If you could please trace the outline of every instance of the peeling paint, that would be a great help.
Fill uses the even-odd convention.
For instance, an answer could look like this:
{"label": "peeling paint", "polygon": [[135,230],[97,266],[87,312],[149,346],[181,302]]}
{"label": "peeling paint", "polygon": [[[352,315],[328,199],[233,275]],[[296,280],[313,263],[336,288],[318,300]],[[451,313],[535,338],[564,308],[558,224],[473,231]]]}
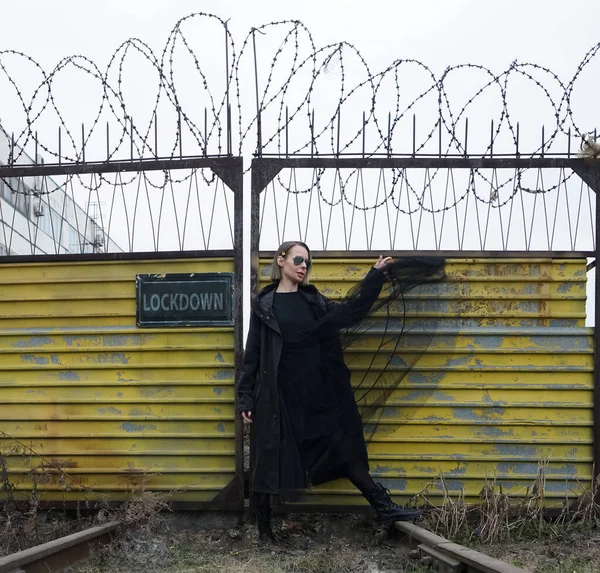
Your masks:
{"label": "peeling paint", "polygon": [[53,339],[47,336],[30,336],[32,337],[25,338],[18,340],[12,344],[12,347],[21,349],[28,348],[33,348],[43,346],[48,346],[53,344]]}
{"label": "peeling paint", "polygon": [[72,371],[66,371],[62,372],[58,372],[58,379],[64,381],[79,381],[80,379],[80,375],[78,372]]}
{"label": "peeling paint", "polygon": [[46,365],[50,362],[48,358],[44,356],[42,356],[26,353],[28,354],[22,354],[20,358],[24,361],[33,363],[39,365]]}
{"label": "peeling paint", "polygon": [[99,408],[98,407],[97,412],[102,415],[107,415],[111,414],[116,415],[122,415],[122,411],[117,409],[113,407],[107,407],[105,408]]}
{"label": "peeling paint", "polygon": [[123,422],[120,426],[122,430],[129,433],[132,432],[142,432],[148,430],[157,430],[157,426],[154,424],[140,424],[129,422]]}
{"label": "peeling paint", "polygon": [[234,377],[234,371],[231,369],[220,368],[222,369],[217,369],[213,378],[215,380],[232,380]]}

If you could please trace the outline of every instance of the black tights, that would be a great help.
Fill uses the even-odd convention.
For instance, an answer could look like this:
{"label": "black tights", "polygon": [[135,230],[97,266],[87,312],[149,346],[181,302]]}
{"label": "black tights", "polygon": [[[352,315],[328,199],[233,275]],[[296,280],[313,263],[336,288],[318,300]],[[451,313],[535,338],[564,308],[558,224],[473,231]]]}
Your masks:
{"label": "black tights", "polygon": [[[363,494],[373,490],[376,485],[369,473],[367,466],[360,462],[354,461],[345,465],[345,475],[356,488]],[[271,494],[259,492],[253,492],[252,497],[252,505],[254,510],[261,514],[270,514],[270,500]]]}
{"label": "black tights", "polygon": [[369,473],[367,466],[360,462],[356,461],[346,464],[345,472],[346,476],[352,484],[360,490],[362,494],[364,494],[374,489],[376,485]]}

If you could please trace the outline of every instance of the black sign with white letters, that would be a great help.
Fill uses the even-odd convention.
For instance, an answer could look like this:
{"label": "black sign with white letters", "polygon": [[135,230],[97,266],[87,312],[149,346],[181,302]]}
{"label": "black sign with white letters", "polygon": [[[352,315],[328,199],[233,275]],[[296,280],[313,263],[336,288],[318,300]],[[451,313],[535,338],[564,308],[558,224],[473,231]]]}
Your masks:
{"label": "black sign with white letters", "polygon": [[137,327],[188,326],[233,326],[233,273],[195,273],[193,274],[145,275],[136,275],[137,305]]}

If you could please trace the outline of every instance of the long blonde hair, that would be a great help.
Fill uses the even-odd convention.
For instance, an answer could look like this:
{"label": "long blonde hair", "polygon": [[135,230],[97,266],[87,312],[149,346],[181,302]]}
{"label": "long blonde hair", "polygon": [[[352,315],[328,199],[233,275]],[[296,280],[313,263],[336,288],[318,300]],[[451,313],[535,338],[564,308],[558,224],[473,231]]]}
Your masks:
{"label": "long blonde hair", "polygon": [[[281,244],[279,248],[278,248],[271,264],[270,273],[271,281],[278,282],[281,278],[281,268],[278,264],[277,260],[279,256],[286,258],[289,254],[289,250],[295,246],[300,246],[306,249],[309,259],[312,260],[310,248],[303,242],[299,241],[288,241]],[[309,285],[309,278],[312,265],[307,270],[301,283],[303,285]]]}

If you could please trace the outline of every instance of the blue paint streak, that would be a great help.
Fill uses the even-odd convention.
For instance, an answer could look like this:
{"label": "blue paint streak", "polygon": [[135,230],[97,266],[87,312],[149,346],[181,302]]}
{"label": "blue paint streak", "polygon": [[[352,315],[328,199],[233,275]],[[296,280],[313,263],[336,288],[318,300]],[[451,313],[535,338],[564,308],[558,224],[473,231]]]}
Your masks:
{"label": "blue paint streak", "polygon": [[16,341],[12,346],[15,348],[30,348],[42,346],[47,346],[52,344],[53,342],[52,338],[45,336],[32,336],[32,337]]}
{"label": "blue paint streak", "polygon": [[219,423],[216,427],[217,431],[221,433],[223,433],[225,432],[225,428],[223,424],[221,423]]}
{"label": "blue paint streak", "polygon": [[98,408],[97,411],[100,414],[105,415],[110,414],[121,415],[122,411],[117,409],[113,407],[109,407],[105,408]]}
{"label": "blue paint streak", "polygon": [[234,374],[233,370],[229,369],[220,369],[218,370],[217,370],[213,378],[215,380],[231,380],[234,378]]}
{"label": "blue paint streak", "polygon": [[215,356],[215,361],[217,361],[223,363],[225,362],[223,357],[221,353],[220,352],[216,352],[218,353]]}
{"label": "blue paint streak", "polygon": [[121,429],[127,432],[141,432],[145,430],[155,430],[157,429],[156,425],[152,424],[137,424],[130,422],[125,422],[120,425]]}
{"label": "blue paint streak", "polygon": [[79,381],[80,377],[79,373],[71,371],[67,371],[63,372],[59,372],[58,374],[58,378],[59,380],[68,381]]}
{"label": "blue paint streak", "polygon": [[30,362],[34,363],[38,365],[44,365],[49,364],[49,359],[43,356],[40,356],[32,354],[24,354],[20,356],[23,361]]}

